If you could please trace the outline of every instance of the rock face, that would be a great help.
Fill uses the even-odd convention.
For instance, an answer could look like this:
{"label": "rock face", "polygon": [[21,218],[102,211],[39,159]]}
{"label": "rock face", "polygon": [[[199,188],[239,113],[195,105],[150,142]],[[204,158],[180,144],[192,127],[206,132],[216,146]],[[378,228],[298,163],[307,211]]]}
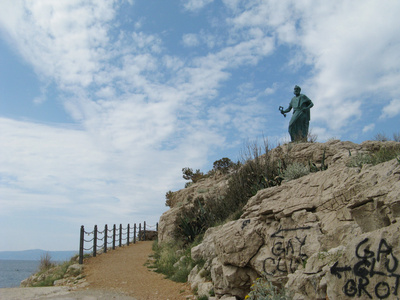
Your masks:
{"label": "rock face", "polygon": [[[66,271],[60,279],[54,281],[54,286],[67,286],[75,288],[81,288],[87,286],[88,284],[82,273],[84,265],[75,263],[68,266]],[[59,278],[61,273],[62,265],[57,265],[44,272],[39,272],[20,282],[20,287],[28,287],[41,286],[45,282],[49,283],[55,279],[53,278]]]}
{"label": "rock face", "polygon": [[[202,243],[191,250],[193,259],[201,258],[207,262],[201,270],[193,270],[190,278],[194,280],[198,272],[210,271],[216,297],[234,296],[242,300],[248,292],[252,283],[257,277],[264,275],[276,285],[284,286],[294,292],[294,299],[398,299],[400,294],[400,164],[396,159],[373,166],[348,167],[347,163],[355,154],[384,146],[399,145],[393,142],[365,142],[359,145],[348,142],[332,141],[324,144],[300,144],[281,147],[273,151],[288,151],[283,147],[292,147],[291,152],[299,160],[305,161],[311,157],[318,165],[325,149],[325,163],[329,165],[327,170],[309,174],[296,180],[284,182],[279,186],[261,190],[249,200],[240,219],[209,229],[206,233]],[[160,219],[160,226],[164,221],[164,228],[169,228],[168,218],[171,210]]]}
{"label": "rock face", "polygon": [[144,240],[149,241],[156,240],[157,238],[157,231],[151,230],[148,230],[140,232],[139,237],[140,240]]}

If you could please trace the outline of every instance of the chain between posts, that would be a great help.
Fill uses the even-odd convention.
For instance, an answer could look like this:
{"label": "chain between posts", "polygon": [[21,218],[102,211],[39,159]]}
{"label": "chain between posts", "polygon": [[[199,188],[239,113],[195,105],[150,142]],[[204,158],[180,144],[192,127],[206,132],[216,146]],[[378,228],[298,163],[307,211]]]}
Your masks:
{"label": "chain between posts", "polygon": [[[155,232],[158,232],[158,222],[155,226],[150,226],[143,222],[143,228],[140,222],[138,228],[135,222],[132,228],[129,223],[124,229],[120,223],[118,230],[115,224],[113,225],[112,229],[108,230],[108,225],[106,224],[103,231],[98,231],[98,227],[96,224],[92,232],[86,232],[83,225],[81,226],[80,231],[79,256],[79,264],[83,264],[83,259],[85,251],[90,253],[92,253],[93,257],[97,256],[99,247],[103,251],[101,252],[105,253],[110,249],[109,245],[112,244],[111,249],[114,250],[116,246],[116,241],[118,241],[118,246],[121,247],[125,244],[125,245],[129,246],[130,242],[134,244],[138,241],[146,241],[146,231],[149,228],[156,228]],[[91,248],[85,248],[85,243],[92,243]],[[91,239],[85,239],[85,235],[92,237]],[[103,243],[102,245],[98,245],[101,240]],[[113,233],[110,236],[109,233]]]}

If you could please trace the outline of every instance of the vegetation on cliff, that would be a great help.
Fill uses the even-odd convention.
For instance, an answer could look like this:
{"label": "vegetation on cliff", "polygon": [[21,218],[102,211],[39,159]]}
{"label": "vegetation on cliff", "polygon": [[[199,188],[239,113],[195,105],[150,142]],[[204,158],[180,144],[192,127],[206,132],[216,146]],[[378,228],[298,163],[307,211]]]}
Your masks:
{"label": "vegetation on cliff", "polygon": [[[222,171],[215,168],[204,175],[199,169],[194,172],[189,168],[183,168],[184,179],[192,180],[184,190],[173,192],[169,191],[166,196],[167,200],[166,204],[179,213],[176,221],[177,225],[174,230],[174,243],[157,245],[155,251],[168,252],[167,247],[173,248],[169,265],[169,277],[173,278],[175,273],[188,274],[196,263],[190,257],[190,249],[201,241],[204,233],[208,228],[224,224],[228,221],[240,218],[244,205],[260,190],[280,185],[283,181],[287,181],[299,178],[309,173],[326,170],[336,153],[330,153],[326,148],[325,144],[317,144],[316,151],[311,152],[307,150],[309,144],[287,144],[271,149],[266,141],[262,147],[255,143],[247,145],[241,154],[242,159],[237,163],[232,163],[227,157],[213,164],[223,166]],[[361,167],[365,164],[376,164],[396,158],[400,162],[400,144],[386,143],[375,143],[373,147],[360,151],[349,151],[349,162],[347,167]],[[221,178],[227,183],[225,188],[216,189],[208,193],[203,193],[205,182],[221,180]],[[158,252],[156,259],[156,263],[161,260],[162,255]],[[184,191],[194,188],[197,194]],[[180,277],[179,281],[185,280],[186,275]],[[331,144],[339,141],[331,140]],[[158,271],[163,272],[161,266]],[[296,147],[296,152],[291,150]],[[182,194],[186,197],[183,201]]]}
{"label": "vegetation on cliff", "polygon": [[77,256],[72,257],[69,261],[58,264],[52,261],[49,252],[41,256],[40,264],[38,268],[38,272],[34,274],[30,277],[26,279],[21,282],[21,286],[26,287],[37,287],[52,286],[56,285],[56,280],[60,286],[61,285],[76,284],[85,277],[82,274],[82,269],[83,265],[79,265],[77,262]]}

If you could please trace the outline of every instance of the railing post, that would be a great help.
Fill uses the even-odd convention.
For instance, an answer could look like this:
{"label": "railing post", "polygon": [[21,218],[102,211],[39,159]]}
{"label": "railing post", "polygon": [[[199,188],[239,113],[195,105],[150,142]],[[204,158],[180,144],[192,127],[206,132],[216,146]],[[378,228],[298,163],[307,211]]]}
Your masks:
{"label": "railing post", "polygon": [[112,249],[115,250],[115,246],[116,232],[116,226],[114,223],[113,228],[113,244]]}
{"label": "railing post", "polygon": [[135,245],[136,241],[136,223],[134,223],[134,231],[133,242]]}
{"label": "railing post", "polygon": [[146,223],[144,220],[143,233],[143,240],[146,241]]}
{"label": "railing post", "polygon": [[130,225],[128,222],[127,229],[127,246],[129,246],[130,231]]}
{"label": "railing post", "polygon": [[80,231],[80,238],[79,255],[79,264],[83,264],[84,241],[84,227],[82,224]]}
{"label": "railing post", "polygon": [[94,231],[93,246],[93,257],[96,257],[97,251],[97,225],[94,226]]}
{"label": "railing post", "polygon": [[139,223],[139,233],[138,240],[141,241],[141,223]]}
{"label": "railing post", "polygon": [[108,230],[108,226],[109,225],[105,224],[104,233],[104,253],[108,252],[107,251],[107,244]]}
{"label": "railing post", "polygon": [[122,247],[122,224],[120,224],[119,229],[119,247]]}

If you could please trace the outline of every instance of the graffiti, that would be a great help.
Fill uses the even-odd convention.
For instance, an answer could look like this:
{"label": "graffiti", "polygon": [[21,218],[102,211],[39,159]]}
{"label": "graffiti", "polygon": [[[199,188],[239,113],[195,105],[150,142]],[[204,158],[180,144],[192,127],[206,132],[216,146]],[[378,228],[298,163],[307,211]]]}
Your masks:
{"label": "graffiti", "polygon": [[241,228],[243,230],[249,223],[250,225],[250,219],[243,221]]}
{"label": "graffiti", "polygon": [[[358,260],[353,266],[340,266],[338,261],[330,269],[331,274],[341,279],[343,274],[349,273],[355,277],[347,279],[342,289],[343,293],[349,297],[360,297],[372,299],[375,297],[379,299],[386,299],[391,295],[397,296],[400,282],[400,274],[396,274],[399,263],[398,259],[393,252],[393,248],[389,245],[385,239],[381,239],[375,252],[371,250],[371,244],[367,238],[357,244],[355,251],[355,255]],[[377,282],[373,287],[370,278],[378,278]]]}
{"label": "graffiti", "polygon": [[307,235],[296,236],[292,238],[285,239],[283,234],[287,232],[291,232],[300,231],[311,229],[311,226],[302,227],[290,228],[284,229],[281,227],[275,232],[271,236],[274,240],[271,248],[271,252],[273,256],[266,258],[263,263],[263,270],[266,274],[270,275],[281,274],[294,273],[297,269],[299,264],[302,264],[308,257],[303,251],[303,247],[306,243]]}
{"label": "graffiti", "polygon": [[278,233],[291,231],[304,230],[311,229],[311,226],[306,226],[304,227],[299,227],[286,229],[282,229],[282,227],[279,228],[278,231],[277,231],[271,235],[272,238],[276,237],[283,238],[285,237],[281,235],[277,235],[280,234]]}

